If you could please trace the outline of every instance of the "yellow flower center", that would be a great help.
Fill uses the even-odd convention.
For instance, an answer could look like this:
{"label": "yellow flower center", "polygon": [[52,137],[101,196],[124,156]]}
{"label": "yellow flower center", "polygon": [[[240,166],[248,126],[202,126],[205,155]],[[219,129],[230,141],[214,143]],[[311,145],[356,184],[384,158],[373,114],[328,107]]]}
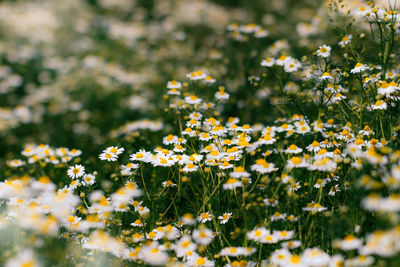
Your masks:
{"label": "yellow flower center", "polygon": [[300,256],[296,255],[292,255],[294,256],[291,256],[289,260],[291,262],[289,263],[295,264],[299,264],[301,259]]}
{"label": "yellow flower center", "polygon": [[189,241],[186,241],[182,242],[182,247],[186,248],[192,243]]}
{"label": "yellow flower center", "polygon": [[207,213],[202,213],[201,217],[202,219],[206,219],[209,218],[209,214]]}
{"label": "yellow flower center", "polygon": [[23,263],[19,266],[24,267],[33,267],[35,265],[33,261],[28,261]]}
{"label": "yellow flower center", "polygon": [[199,257],[196,261],[196,264],[199,265],[203,265],[207,262],[206,261],[203,257]]}
{"label": "yellow flower center", "polygon": [[254,234],[257,238],[258,237],[262,235],[262,232],[260,230],[256,230]]}
{"label": "yellow flower center", "polygon": [[289,150],[296,150],[297,148],[297,146],[293,144],[292,143],[289,147]]}
{"label": "yellow flower center", "polygon": [[302,161],[303,160],[299,157],[293,157],[290,159],[293,164],[297,165],[301,163]]}

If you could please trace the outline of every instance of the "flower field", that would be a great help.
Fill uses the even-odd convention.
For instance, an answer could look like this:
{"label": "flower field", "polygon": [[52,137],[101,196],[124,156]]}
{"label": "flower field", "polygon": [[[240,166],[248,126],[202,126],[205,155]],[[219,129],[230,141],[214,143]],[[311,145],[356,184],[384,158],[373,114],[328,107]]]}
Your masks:
{"label": "flower field", "polygon": [[168,266],[281,267],[400,266],[400,71],[399,54],[400,12],[396,0],[296,0],[19,0],[0,2],[0,266],[13,267],[65,266]]}

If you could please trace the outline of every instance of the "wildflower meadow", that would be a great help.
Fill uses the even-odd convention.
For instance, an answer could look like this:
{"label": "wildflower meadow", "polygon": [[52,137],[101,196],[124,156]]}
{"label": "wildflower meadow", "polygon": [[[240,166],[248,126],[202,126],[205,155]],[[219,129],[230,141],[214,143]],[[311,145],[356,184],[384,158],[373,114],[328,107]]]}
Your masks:
{"label": "wildflower meadow", "polygon": [[79,266],[166,266],[283,267],[400,266],[400,3],[395,0],[93,0],[0,0],[0,267]]}

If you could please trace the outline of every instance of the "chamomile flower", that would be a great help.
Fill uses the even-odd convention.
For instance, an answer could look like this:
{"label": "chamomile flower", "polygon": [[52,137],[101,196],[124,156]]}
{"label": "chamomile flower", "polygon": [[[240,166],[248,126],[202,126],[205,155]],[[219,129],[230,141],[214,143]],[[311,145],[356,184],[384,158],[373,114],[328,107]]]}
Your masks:
{"label": "chamomile flower", "polygon": [[201,257],[197,255],[196,256],[190,257],[188,261],[188,265],[191,266],[199,266],[210,267],[214,267],[215,263],[214,262],[209,260],[209,259],[205,257]]}
{"label": "chamomile flower", "polygon": [[12,258],[5,262],[5,267],[16,267],[18,266],[23,267],[27,266],[28,267],[39,267],[43,265],[36,259],[36,257],[31,249],[24,249],[17,254],[16,257]]}
{"label": "chamomile flower", "polygon": [[352,35],[350,33],[349,35],[343,36],[341,40],[338,44],[342,47],[343,47],[349,44],[350,43],[352,39]]}
{"label": "chamomile flower", "polygon": [[317,152],[321,149],[320,147],[320,143],[318,141],[314,140],[311,144],[306,147],[307,151],[313,152]]}
{"label": "chamomile flower", "polygon": [[373,105],[370,107],[374,110],[386,110],[388,106],[387,103],[381,100],[377,100],[374,105]]}
{"label": "chamomile flower", "polygon": [[211,221],[213,219],[213,215],[208,212],[203,212],[205,213],[201,213],[198,217],[197,220],[201,223],[206,223],[204,222]]}
{"label": "chamomile flower", "polygon": [[136,208],[135,206],[135,210],[139,213],[140,216],[145,217],[150,211],[151,210],[144,206],[140,206]]}
{"label": "chamomile flower", "polygon": [[326,180],[328,179],[317,179],[316,183],[314,184],[314,188],[317,188],[318,189],[325,186],[328,181]]}
{"label": "chamomile flower", "polygon": [[67,173],[70,178],[75,179],[82,177],[85,173],[85,168],[81,165],[73,165],[75,166],[71,166],[68,170]]}
{"label": "chamomile flower", "polygon": [[336,93],[333,97],[332,95],[330,102],[331,100],[331,103],[337,103],[337,102],[345,99],[348,98],[340,93]]}
{"label": "chamomile flower", "polygon": [[186,127],[191,127],[191,128],[195,127],[193,128],[200,126],[201,124],[201,122],[195,119],[190,119],[190,120],[186,122]]}
{"label": "chamomile flower", "polygon": [[284,65],[284,68],[285,72],[289,73],[299,70],[302,66],[301,64],[298,60],[294,59],[290,59],[292,60],[288,60]]}
{"label": "chamomile flower", "polygon": [[301,168],[308,167],[309,165],[305,160],[304,158],[298,156],[294,156],[287,160],[286,168],[288,169],[297,168]]}
{"label": "chamomile flower", "polygon": [[274,244],[280,241],[278,239],[275,235],[272,234],[268,231],[263,238],[261,238],[258,242],[265,244]]}
{"label": "chamomile flower", "polygon": [[220,164],[219,163],[218,167],[223,170],[228,169],[230,169],[234,167],[234,165],[227,160],[225,160]]}
{"label": "chamomile flower", "polygon": [[371,266],[373,265],[375,261],[373,257],[371,256],[361,255],[357,256],[357,257],[345,260],[344,266],[355,266],[360,267],[367,266]]}
{"label": "chamomile flower", "polygon": [[26,157],[30,157],[34,155],[36,153],[36,149],[33,149],[35,148],[31,146],[27,146],[21,153],[22,155]]}
{"label": "chamomile flower", "polygon": [[174,80],[170,81],[168,81],[167,86],[168,89],[176,88],[178,89],[182,87],[182,83],[178,81]]}
{"label": "chamomile flower", "polygon": [[261,66],[266,67],[272,67],[275,63],[275,59],[273,58],[267,58],[265,59],[261,62]]}
{"label": "chamomile flower", "polygon": [[225,213],[221,216],[218,216],[218,220],[219,219],[221,224],[224,224],[228,222],[232,215],[232,213]]}
{"label": "chamomile flower", "polygon": [[250,174],[246,171],[245,170],[242,166],[239,166],[233,169],[235,170],[232,172],[230,172],[230,176],[234,178],[246,177],[246,178],[250,177]]}
{"label": "chamomile flower", "polygon": [[191,80],[198,80],[205,79],[207,76],[207,74],[200,70],[198,70],[187,74],[186,77],[190,79]]}
{"label": "chamomile flower", "polygon": [[273,198],[266,198],[268,199],[263,199],[264,204],[267,206],[275,207],[277,206],[279,201]]}
{"label": "chamomile flower", "polygon": [[189,225],[193,225],[196,221],[194,217],[193,218],[193,214],[189,213],[184,214],[181,218],[181,221],[185,224]]}
{"label": "chamomile flower", "polygon": [[329,73],[328,72],[324,72],[320,78],[321,80],[332,81],[334,80],[333,76]]}
{"label": "chamomile flower", "polygon": [[150,265],[160,266],[161,265],[165,265],[167,262],[169,258],[168,254],[164,250],[162,247],[157,245],[157,243],[153,243],[148,246],[143,246],[140,251],[139,254],[139,258],[143,260],[146,263]]}
{"label": "chamomile flower", "polygon": [[189,127],[188,127],[182,131],[181,134],[184,135],[189,135],[187,136],[193,137],[197,135],[196,131]]}
{"label": "chamomile flower", "polygon": [[8,161],[7,164],[11,167],[19,167],[25,164],[24,162],[18,159],[13,159],[15,160]]}
{"label": "chamomile flower", "polygon": [[393,79],[391,80],[395,79],[398,74],[394,71],[388,71],[390,72],[386,73],[386,78],[389,79]]}
{"label": "chamomile flower", "polygon": [[203,100],[194,95],[190,95],[190,96],[185,97],[185,103],[194,105],[196,104],[200,104],[202,101]]}
{"label": "chamomile flower", "polygon": [[228,256],[235,257],[244,256],[248,256],[252,254],[256,251],[256,249],[248,247],[225,247],[227,248],[223,248],[219,254],[222,256]]}
{"label": "chamomile flower", "polygon": [[109,147],[103,151],[103,153],[107,153],[112,154],[119,155],[124,152],[125,149],[123,147],[119,148],[115,146],[110,146],[112,147]]}
{"label": "chamomile flower", "polygon": [[261,227],[250,231],[246,234],[248,239],[251,240],[258,242],[262,242],[260,241],[264,239],[264,237],[270,234],[270,231],[263,227]]}
{"label": "chamomile flower", "polygon": [[362,245],[363,243],[361,239],[355,237],[354,235],[350,234],[349,234],[342,240],[335,240],[334,242],[334,246],[342,250],[346,250],[344,251],[359,249]]}
{"label": "chamomile flower", "polygon": [[132,171],[130,170],[135,169],[139,168],[139,164],[129,163],[125,164],[127,165],[121,165],[121,170],[124,171]]}
{"label": "chamomile flower", "polygon": [[197,112],[193,112],[189,114],[189,118],[192,119],[201,120],[201,119],[203,116],[201,113]]}
{"label": "chamomile flower", "polygon": [[190,163],[186,165],[182,170],[182,171],[187,173],[188,172],[194,172],[198,170],[198,166],[197,166],[192,163]]}
{"label": "chamomile flower", "polygon": [[331,172],[335,170],[337,166],[337,163],[329,158],[322,158],[324,159],[319,159],[317,160],[311,165],[309,167],[310,170],[317,170],[322,171]]}
{"label": "chamomile flower", "polygon": [[163,144],[166,145],[172,144],[176,144],[178,140],[178,136],[170,134],[166,136],[163,139]]}
{"label": "chamomile flower", "polygon": [[295,232],[293,231],[281,230],[283,231],[275,231],[277,230],[273,231],[273,233],[280,241],[283,240],[288,240],[293,238],[295,234]]}
{"label": "chamomile flower", "polygon": [[285,266],[286,262],[289,260],[292,255],[287,248],[282,248],[272,252],[270,259],[271,263],[280,266]]}
{"label": "chamomile flower", "polygon": [[291,182],[288,186],[288,192],[294,192],[300,189],[301,187],[301,185],[297,182]]}
{"label": "chamomile flower", "polygon": [[331,261],[330,259],[329,267],[345,266],[344,263],[344,259],[342,255],[340,255],[336,254],[336,255],[331,256]]}
{"label": "chamomile flower", "polygon": [[203,103],[201,107],[201,109],[206,110],[208,110],[214,107],[215,105],[214,103],[210,102],[205,102],[207,103]]}
{"label": "chamomile flower", "polygon": [[130,160],[133,161],[138,161],[149,162],[151,161],[153,156],[152,153],[148,152],[144,150],[139,150],[139,152],[135,153],[130,155]]}
{"label": "chamomile flower", "polygon": [[176,185],[176,184],[172,182],[174,181],[169,180],[162,182],[162,186],[163,188],[170,187],[175,187]]}
{"label": "chamomile flower", "polygon": [[309,211],[313,213],[321,212],[327,210],[327,208],[322,206],[321,204],[317,203],[308,203],[306,207],[303,208],[304,211]]}
{"label": "chamomile flower", "polygon": [[292,144],[285,150],[284,151],[285,153],[292,154],[298,154],[302,152],[303,150],[303,149],[298,147],[294,144]]}
{"label": "chamomile flower", "polygon": [[396,92],[398,92],[400,91],[400,87],[394,82],[388,83],[384,81],[383,81],[378,89],[378,94],[382,95],[383,96],[390,97],[390,95]]}
{"label": "chamomile flower", "polygon": [[286,260],[283,266],[288,267],[302,267],[309,266],[304,261],[303,257],[299,256],[301,255],[293,254]]}
{"label": "chamomile flower", "polygon": [[281,55],[276,61],[275,59],[275,64],[280,66],[284,66],[286,63],[292,59],[293,58],[285,55]]}
{"label": "chamomile flower", "polygon": [[198,136],[199,136],[199,140],[204,141],[208,141],[212,139],[212,136],[209,134],[205,132],[200,132]]}
{"label": "chamomile flower", "polygon": [[276,139],[272,137],[270,133],[267,133],[257,141],[259,144],[263,144],[268,145],[272,144],[276,142]]}
{"label": "chamomile flower", "polygon": [[215,79],[210,76],[206,76],[203,81],[204,82],[208,84],[211,84],[216,82],[216,79]]}
{"label": "chamomile flower", "polygon": [[361,6],[360,6],[357,11],[358,13],[359,14],[363,16],[369,16],[371,13],[371,9],[369,7]]}
{"label": "chamomile flower", "polygon": [[309,266],[325,266],[329,263],[330,259],[330,256],[319,248],[307,248],[303,253],[302,258],[305,264],[307,264]]}
{"label": "chamomile flower", "polygon": [[83,185],[88,186],[95,184],[96,182],[95,176],[92,174],[85,174],[82,180]]}
{"label": "chamomile flower", "polygon": [[355,74],[363,72],[370,69],[368,66],[359,62],[354,66],[354,67],[351,71],[350,69],[350,73]]}
{"label": "chamomile flower", "polygon": [[260,26],[254,23],[250,23],[245,25],[240,25],[239,30],[242,32],[247,34],[256,32],[258,30],[261,28]]}
{"label": "chamomile flower", "polygon": [[276,166],[272,163],[268,163],[265,159],[257,159],[255,163],[256,164],[251,165],[251,170],[261,173],[261,174],[270,173],[278,170],[279,169],[274,167]]}
{"label": "chamomile flower", "polygon": [[297,125],[296,128],[297,126],[296,132],[300,134],[305,134],[310,132],[311,130],[311,129],[307,124],[303,124],[301,125]]}
{"label": "chamomile flower", "polygon": [[176,253],[177,257],[184,257],[187,253],[189,251],[195,251],[197,247],[198,246],[194,243],[193,243],[191,238],[189,235],[185,235],[179,239],[173,246]]}
{"label": "chamomile flower", "polygon": [[210,132],[210,134],[217,136],[224,136],[227,131],[223,126],[219,125],[215,126],[214,126]]}
{"label": "chamomile flower", "polygon": [[68,154],[69,156],[74,157],[80,156],[82,153],[82,151],[74,148],[70,150],[69,149]]}
{"label": "chamomile flower", "polygon": [[226,93],[225,88],[221,86],[220,88],[219,86],[219,91],[214,94],[216,95],[214,95],[217,100],[227,100],[229,99],[229,95],[230,94]]}
{"label": "chamomile flower", "polygon": [[284,220],[286,218],[286,214],[283,214],[277,211],[271,216],[271,221]]}
{"label": "chamomile flower", "polygon": [[239,180],[235,178],[230,178],[226,181],[227,182],[223,184],[223,189],[226,190],[233,190],[238,187],[241,187],[242,186],[242,182]]}
{"label": "chamomile flower", "polygon": [[100,154],[99,157],[101,160],[113,161],[115,161],[119,158],[118,157],[116,154],[103,152],[103,153]]}
{"label": "chamomile flower", "polygon": [[133,223],[129,224],[134,227],[142,227],[144,225],[142,221],[139,219],[135,220]]}
{"label": "chamomile flower", "polygon": [[322,45],[324,46],[320,46],[318,50],[316,51],[317,55],[321,57],[326,58],[330,56],[331,48],[331,47],[327,45]]}
{"label": "chamomile flower", "polygon": [[269,36],[269,32],[266,30],[261,28],[259,29],[254,33],[254,37],[257,38],[263,38]]}
{"label": "chamomile flower", "polygon": [[169,95],[177,95],[177,96],[181,95],[181,92],[176,88],[172,88],[168,90],[167,93]]}
{"label": "chamomile flower", "polygon": [[187,149],[185,148],[181,145],[180,144],[176,144],[174,147],[173,151],[178,153],[183,152]]}
{"label": "chamomile flower", "polygon": [[301,241],[297,240],[290,240],[292,241],[284,242],[282,243],[282,247],[285,248],[291,249],[295,249],[301,246]]}
{"label": "chamomile flower", "polygon": [[205,227],[201,227],[193,231],[192,237],[196,243],[200,244],[201,245],[207,245],[211,243],[214,237],[213,232],[209,229]]}

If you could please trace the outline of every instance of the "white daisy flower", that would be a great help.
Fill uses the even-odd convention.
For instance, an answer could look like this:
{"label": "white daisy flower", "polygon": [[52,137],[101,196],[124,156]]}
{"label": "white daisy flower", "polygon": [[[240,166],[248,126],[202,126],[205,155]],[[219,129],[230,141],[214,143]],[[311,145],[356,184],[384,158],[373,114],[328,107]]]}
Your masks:
{"label": "white daisy flower", "polygon": [[72,166],[68,169],[67,173],[70,178],[75,179],[81,177],[85,174],[85,168],[81,165],[74,165],[76,166]]}
{"label": "white daisy flower", "polygon": [[197,104],[201,103],[202,99],[201,99],[194,95],[189,96],[185,97],[185,103],[190,104]]}
{"label": "white daisy flower", "polygon": [[113,161],[115,161],[119,158],[118,157],[116,154],[103,152],[103,153],[100,154],[99,157],[101,160]]}
{"label": "white daisy flower", "polygon": [[204,223],[208,221],[211,221],[213,219],[213,215],[212,215],[208,212],[203,212],[205,213],[201,213],[198,217],[197,220],[202,223]]}
{"label": "white daisy flower", "polygon": [[275,63],[275,59],[273,58],[267,58],[265,59],[261,62],[261,66],[266,67],[272,67]]}
{"label": "white daisy flower", "polygon": [[322,45],[324,46],[320,46],[318,50],[316,51],[317,55],[321,57],[326,58],[330,56],[331,47],[326,45]]}
{"label": "white daisy flower", "polygon": [[351,71],[350,69],[350,73],[355,74],[363,72],[370,69],[367,65],[363,64],[358,62],[354,67]]}
{"label": "white daisy flower", "polygon": [[232,215],[232,213],[224,213],[223,215],[218,217],[218,220],[219,218],[221,224],[224,224],[228,222]]}
{"label": "white daisy flower", "polygon": [[169,89],[175,88],[178,89],[182,87],[182,83],[178,81],[172,80],[173,81],[168,81],[167,86],[168,90]]}
{"label": "white daisy flower", "polygon": [[374,110],[386,110],[388,105],[387,104],[386,102],[379,100],[377,100],[373,106],[372,104],[371,108]]}

